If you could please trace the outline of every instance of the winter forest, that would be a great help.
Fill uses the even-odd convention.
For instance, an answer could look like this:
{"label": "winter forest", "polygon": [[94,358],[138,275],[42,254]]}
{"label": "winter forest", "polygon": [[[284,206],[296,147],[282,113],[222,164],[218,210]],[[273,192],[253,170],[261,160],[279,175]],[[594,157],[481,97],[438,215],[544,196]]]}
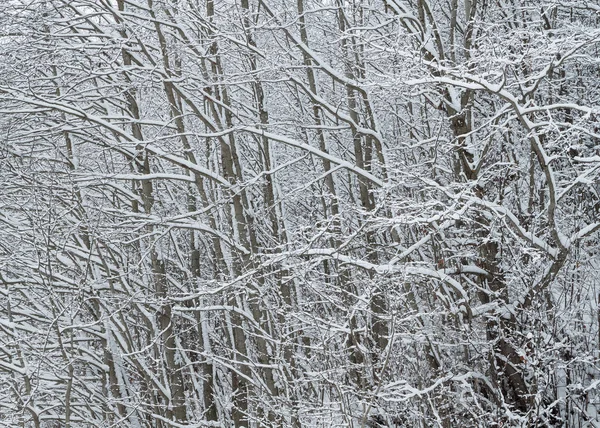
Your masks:
{"label": "winter forest", "polygon": [[600,427],[600,0],[1,0],[0,5],[0,427],[34,428],[118,427],[155,428]]}

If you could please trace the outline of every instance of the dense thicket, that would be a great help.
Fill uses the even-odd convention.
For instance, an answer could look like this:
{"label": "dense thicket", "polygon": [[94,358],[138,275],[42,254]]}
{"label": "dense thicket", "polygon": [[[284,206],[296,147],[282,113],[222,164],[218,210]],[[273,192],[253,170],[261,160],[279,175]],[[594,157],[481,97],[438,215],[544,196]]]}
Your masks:
{"label": "dense thicket", "polygon": [[314,427],[599,426],[600,250],[600,5],[595,1],[519,0],[3,0],[0,11],[0,427]]}

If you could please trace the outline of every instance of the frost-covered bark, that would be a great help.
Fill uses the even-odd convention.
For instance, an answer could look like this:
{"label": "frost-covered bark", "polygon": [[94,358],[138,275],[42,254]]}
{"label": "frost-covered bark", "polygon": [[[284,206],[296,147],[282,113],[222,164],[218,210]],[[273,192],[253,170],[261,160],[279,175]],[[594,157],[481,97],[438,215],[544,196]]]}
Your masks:
{"label": "frost-covered bark", "polygon": [[0,5],[0,357],[0,426],[109,426],[155,427],[202,426],[270,427],[355,426],[595,426],[600,342],[598,231],[600,151],[599,7],[592,2],[445,0],[290,1],[276,0],[7,0]]}

